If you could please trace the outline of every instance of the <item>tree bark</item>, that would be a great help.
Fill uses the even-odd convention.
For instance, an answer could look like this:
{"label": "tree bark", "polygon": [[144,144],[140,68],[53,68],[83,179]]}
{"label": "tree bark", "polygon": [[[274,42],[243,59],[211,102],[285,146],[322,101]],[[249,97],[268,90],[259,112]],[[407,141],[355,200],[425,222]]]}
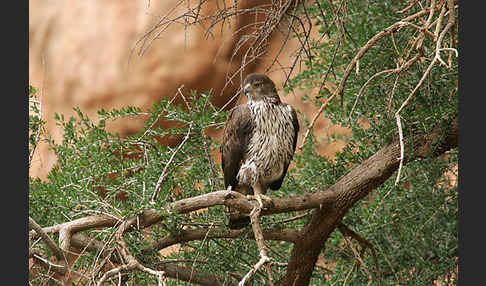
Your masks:
{"label": "tree bark", "polygon": [[[296,286],[304,286],[308,285],[316,262],[329,236],[347,212],[355,203],[363,198],[372,190],[382,184],[399,168],[400,148],[398,138],[363,162],[347,174],[342,177],[324,193],[334,193],[336,198],[335,203],[312,211],[311,218],[302,229],[292,251],[286,274],[277,284],[283,286],[289,285]],[[458,127],[457,116],[451,120],[444,120],[428,134],[415,136],[404,142],[406,149],[404,163],[412,161],[418,158],[435,157],[457,146],[458,142]]]}

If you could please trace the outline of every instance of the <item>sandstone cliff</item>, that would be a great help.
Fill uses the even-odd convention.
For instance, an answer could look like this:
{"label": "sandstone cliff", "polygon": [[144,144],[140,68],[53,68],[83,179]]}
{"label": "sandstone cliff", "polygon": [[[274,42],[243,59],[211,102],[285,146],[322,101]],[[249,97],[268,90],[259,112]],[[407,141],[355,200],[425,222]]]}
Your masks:
{"label": "sandstone cliff", "polygon": [[[240,46],[238,42],[252,31],[251,24],[262,19],[263,15],[238,15],[213,25],[211,19],[192,26],[184,16],[166,26],[164,20],[176,18],[196,7],[199,1],[126,1],[93,0],[83,1],[38,1],[30,0],[29,5],[29,82],[38,88],[43,107],[43,117],[47,122],[47,131],[58,141],[62,136],[53,119],[55,111],[68,117],[73,114],[73,107],[78,106],[92,118],[96,120],[96,111],[102,108],[106,110],[130,105],[146,108],[162,97],[172,97],[183,84],[185,90],[212,91],[214,104],[221,107],[237,92],[240,82],[239,75],[228,81],[228,75],[234,74],[242,65],[246,46]],[[300,45],[296,38],[286,38],[282,31],[272,32],[265,50],[267,54],[251,64],[246,65],[243,74],[254,72],[266,72],[280,88],[287,76],[288,67],[292,66],[294,53]],[[41,144],[35,154],[29,175],[44,178],[48,171],[55,163],[55,156],[47,150],[47,146]],[[301,114],[310,120],[317,109],[314,105],[300,101],[301,95],[312,91],[303,91],[285,96],[281,93],[282,100],[291,103]],[[123,135],[134,133],[142,124],[141,120],[125,120],[109,127]],[[198,13],[202,16],[212,15],[223,7],[232,5],[235,1],[208,1]],[[329,128],[327,121],[320,119],[315,124],[315,135],[321,138],[332,132],[347,134],[347,130],[335,127]],[[320,153],[332,155],[344,142],[335,142],[331,144],[321,144]],[[240,1],[241,9],[252,8],[270,1]],[[275,57],[277,61],[270,70],[266,70]],[[163,30],[157,39],[153,40],[154,33]],[[162,25],[152,33],[148,34],[158,23]],[[219,132],[213,132],[213,136],[219,137]]]}

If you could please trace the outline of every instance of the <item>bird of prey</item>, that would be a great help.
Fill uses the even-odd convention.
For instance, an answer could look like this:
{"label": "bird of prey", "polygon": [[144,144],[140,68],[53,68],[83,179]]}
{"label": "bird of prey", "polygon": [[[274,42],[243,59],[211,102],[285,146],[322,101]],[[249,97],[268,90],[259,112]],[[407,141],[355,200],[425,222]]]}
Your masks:
{"label": "bird of prey", "polygon": [[[239,192],[249,197],[255,197],[261,205],[261,199],[271,200],[265,195],[268,188],[278,190],[281,186],[291,160],[295,151],[299,126],[297,116],[293,107],[281,101],[272,80],[263,74],[250,74],[245,79],[243,85],[244,94],[248,97],[247,103],[236,106],[229,112],[224,129],[221,149],[225,188]],[[242,228],[249,224],[249,216],[232,212],[230,208],[229,228],[234,229]]]}

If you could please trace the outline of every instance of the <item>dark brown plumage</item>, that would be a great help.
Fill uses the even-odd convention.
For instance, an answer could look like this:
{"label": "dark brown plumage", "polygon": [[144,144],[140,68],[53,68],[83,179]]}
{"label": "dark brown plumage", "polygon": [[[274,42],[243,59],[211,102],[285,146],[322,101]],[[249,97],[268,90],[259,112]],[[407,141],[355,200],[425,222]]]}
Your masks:
{"label": "dark brown plumage", "polygon": [[[245,94],[249,97],[247,103],[234,107],[228,115],[223,135],[223,140],[221,149],[225,188],[230,188],[246,195],[265,195],[268,188],[275,190],[280,188],[295,150],[299,128],[296,112],[290,105],[281,102],[273,81],[263,74],[251,74],[246,77],[243,85]],[[229,228],[242,228],[249,223],[249,217],[235,214],[230,211]]]}

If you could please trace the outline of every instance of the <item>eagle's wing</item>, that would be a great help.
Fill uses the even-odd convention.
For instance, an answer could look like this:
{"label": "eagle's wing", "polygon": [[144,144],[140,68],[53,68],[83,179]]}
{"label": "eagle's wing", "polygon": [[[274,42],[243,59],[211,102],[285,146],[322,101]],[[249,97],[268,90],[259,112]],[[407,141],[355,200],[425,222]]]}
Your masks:
{"label": "eagle's wing", "polygon": [[[299,123],[297,117],[297,115],[295,109],[291,106],[287,104],[284,104],[288,107],[290,107],[291,112],[292,124],[294,128],[292,152],[292,154],[295,152],[297,140],[299,129]],[[281,186],[291,161],[291,157],[285,164],[282,175],[280,178],[269,185],[269,188],[273,190],[278,190]]]}
{"label": "eagle's wing", "polygon": [[226,188],[231,185],[234,191],[238,183],[237,175],[242,163],[250,138],[252,131],[252,120],[250,108],[245,104],[237,106],[231,110],[227,117],[226,124],[224,129],[221,149],[222,157],[222,167],[224,175],[224,183]]}

